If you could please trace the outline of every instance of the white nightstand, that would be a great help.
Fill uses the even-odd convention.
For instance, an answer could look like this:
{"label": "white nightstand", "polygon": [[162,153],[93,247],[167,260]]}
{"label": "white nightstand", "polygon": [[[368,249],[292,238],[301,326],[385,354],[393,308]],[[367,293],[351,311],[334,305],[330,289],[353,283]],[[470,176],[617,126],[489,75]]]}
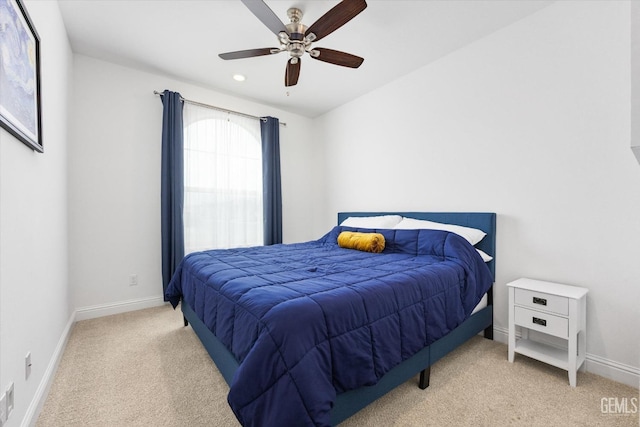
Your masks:
{"label": "white nightstand", "polygon": [[[589,289],[542,281],[522,278],[507,284],[509,296],[509,332],[508,355],[509,362],[513,362],[516,352],[568,371],[570,387],[576,387],[576,372],[584,362],[586,351],[586,295]],[[568,349],[565,350],[529,339],[529,330],[533,330],[568,340]],[[522,339],[516,340],[516,326],[520,327]]]}

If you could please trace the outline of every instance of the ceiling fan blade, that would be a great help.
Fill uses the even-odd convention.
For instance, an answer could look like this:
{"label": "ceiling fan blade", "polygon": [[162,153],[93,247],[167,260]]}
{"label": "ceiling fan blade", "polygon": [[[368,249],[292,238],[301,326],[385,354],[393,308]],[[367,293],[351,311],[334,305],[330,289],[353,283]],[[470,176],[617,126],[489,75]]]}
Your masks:
{"label": "ceiling fan blade", "polygon": [[[277,48],[262,48],[258,49],[253,49],[238,51],[230,52],[219,54],[219,57],[225,60],[229,60],[261,56],[278,53],[281,51]],[[275,49],[278,52],[274,52]]]}
{"label": "ceiling fan blade", "polygon": [[325,37],[345,24],[356,16],[365,9],[367,5],[365,0],[343,0],[343,1],[331,9],[321,17],[312,25],[308,29],[305,34],[313,33],[316,37],[313,41],[317,41]]}
{"label": "ceiling fan blade", "polygon": [[358,68],[365,59],[348,53],[347,53],[330,49],[322,48],[317,48],[312,50],[319,52],[318,56],[309,55],[313,58],[322,61],[341,66],[353,68]]}
{"label": "ceiling fan blade", "polygon": [[290,87],[288,86],[293,86],[297,84],[300,72],[301,61],[299,57],[296,63],[292,63],[293,58],[290,58],[287,64],[285,75],[285,86]]}
{"label": "ceiling fan blade", "polygon": [[288,32],[284,24],[270,8],[261,0],[242,0],[243,4],[266,26],[276,35],[283,31],[288,34]]}

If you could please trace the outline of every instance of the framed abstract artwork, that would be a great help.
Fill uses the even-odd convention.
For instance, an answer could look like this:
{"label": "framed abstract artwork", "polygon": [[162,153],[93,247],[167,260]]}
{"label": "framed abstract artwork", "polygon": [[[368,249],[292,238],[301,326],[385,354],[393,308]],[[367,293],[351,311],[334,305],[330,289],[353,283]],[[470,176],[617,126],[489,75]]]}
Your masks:
{"label": "framed abstract artwork", "polygon": [[0,125],[22,142],[34,150],[40,152],[44,151],[42,139],[41,116],[40,59],[40,39],[23,3],[19,0],[0,0]]}

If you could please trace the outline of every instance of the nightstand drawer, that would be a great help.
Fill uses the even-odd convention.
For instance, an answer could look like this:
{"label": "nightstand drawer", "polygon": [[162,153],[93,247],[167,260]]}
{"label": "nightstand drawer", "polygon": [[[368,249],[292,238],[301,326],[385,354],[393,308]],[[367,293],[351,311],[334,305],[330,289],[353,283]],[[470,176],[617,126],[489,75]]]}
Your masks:
{"label": "nightstand drawer", "polygon": [[531,310],[521,307],[515,307],[514,310],[515,324],[524,327],[562,338],[568,339],[569,323],[569,319],[560,317],[538,311]]}
{"label": "nightstand drawer", "polygon": [[554,295],[522,289],[515,289],[515,304],[518,305],[529,307],[536,310],[541,310],[566,316],[568,316],[568,298],[556,295]]}

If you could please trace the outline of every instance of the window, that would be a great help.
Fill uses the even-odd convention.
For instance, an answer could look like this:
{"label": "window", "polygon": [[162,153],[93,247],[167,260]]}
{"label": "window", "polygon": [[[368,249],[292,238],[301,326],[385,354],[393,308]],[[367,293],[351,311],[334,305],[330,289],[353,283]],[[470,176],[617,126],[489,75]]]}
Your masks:
{"label": "window", "polygon": [[209,249],[254,246],[263,244],[262,155],[259,121],[191,104],[184,103],[184,229],[185,253]]}

